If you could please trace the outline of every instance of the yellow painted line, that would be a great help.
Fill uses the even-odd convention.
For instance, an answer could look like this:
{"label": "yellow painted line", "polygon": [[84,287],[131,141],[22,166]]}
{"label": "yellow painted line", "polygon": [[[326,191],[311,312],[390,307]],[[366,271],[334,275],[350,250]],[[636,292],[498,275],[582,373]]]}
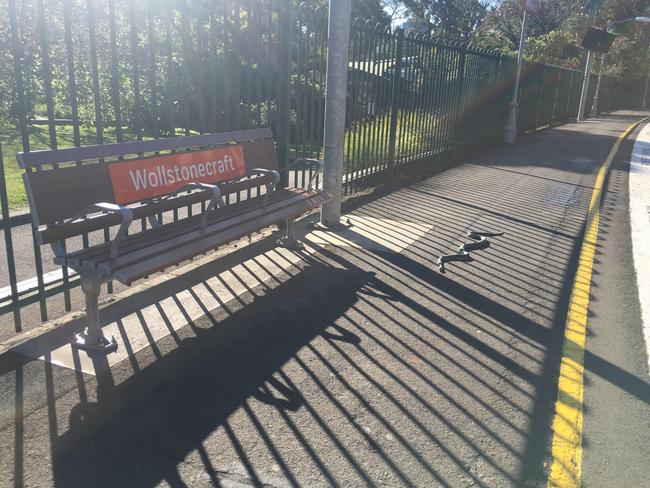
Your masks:
{"label": "yellow painted line", "polygon": [[547,487],[578,488],[581,482],[583,403],[584,385],[583,381],[584,359],[591,280],[599,228],[599,209],[602,197],[605,178],[622,142],[644,119],[629,126],[618,138],[598,172],[591,198],[585,231],[570,300],[565,330],[558,384],[558,395],[552,427],[552,462]]}

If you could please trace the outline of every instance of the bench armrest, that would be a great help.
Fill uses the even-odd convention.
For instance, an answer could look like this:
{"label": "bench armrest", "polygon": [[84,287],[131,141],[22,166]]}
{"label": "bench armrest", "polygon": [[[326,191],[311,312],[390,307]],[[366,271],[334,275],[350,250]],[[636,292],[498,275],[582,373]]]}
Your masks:
{"label": "bench armrest", "polygon": [[309,165],[312,167],[316,167],[316,171],[312,175],[309,180],[307,188],[307,191],[312,191],[314,182],[318,175],[322,172],[323,168],[323,161],[318,159],[310,158],[297,158],[289,163],[282,171],[289,171],[291,167],[299,165]]}
{"label": "bench armrest", "polygon": [[121,221],[120,226],[115,236],[110,242],[110,257],[113,258],[117,257],[120,242],[125,235],[129,227],[133,220],[133,214],[132,210],[125,206],[115,204],[106,202],[100,202],[88,206],[73,218],[69,219],[66,223],[72,222],[84,218],[90,213],[101,212],[112,213],[121,215]]}
{"label": "bench armrest", "polygon": [[216,208],[224,207],[225,203],[221,195],[221,191],[218,185],[214,185],[200,182],[192,182],[184,185],[173,192],[165,196],[164,199],[168,199],[184,191],[194,190],[195,189],[208,190],[212,192],[212,196],[207,207],[203,213],[201,221],[201,230],[204,231],[207,223],[207,219],[211,211]]}
{"label": "bench armrest", "polygon": [[280,180],[280,172],[275,170],[271,170],[259,168],[255,168],[250,171],[250,174],[255,173],[269,175],[273,176],[273,181],[266,186],[266,192],[263,203],[263,207],[267,206],[269,195],[274,191],[278,184]]}

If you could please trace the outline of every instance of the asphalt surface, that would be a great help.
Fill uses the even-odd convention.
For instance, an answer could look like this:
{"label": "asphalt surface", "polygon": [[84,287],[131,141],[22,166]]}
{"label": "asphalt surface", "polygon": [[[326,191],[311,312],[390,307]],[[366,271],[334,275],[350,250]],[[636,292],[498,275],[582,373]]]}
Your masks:
{"label": "asphalt surface", "polygon": [[[499,146],[440,174],[387,194],[378,193],[352,212],[358,215],[430,225],[432,229],[400,253],[330,245],[292,265],[275,281],[252,288],[245,295],[144,350],[97,379],[13,353],[0,358],[0,486],[372,486],[465,487],[546,486],[553,409],[566,312],[594,176],[620,132],[641,114],[620,113],[579,124],[570,124],[521,138],[515,146]],[[595,271],[586,360],[584,486],[646,487],[650,432],[649,382],[630,253],[626,190],[630,144],[625,143],[614,164],[605,198]],[[468,230],[503,231],[489,249],[473,253],[473,262],[448,264],[448,274],[438,273],[437,256],[455,251]],[[202,278],[197,273],[160,286],[153,294],[159,297]],[[272,245],[268,240],[238,252],[249,255]]]}
{"label": "asphalt surface", "polygon": [[626,141],[610,172],[608,190],[602,206],[598,261],[592,283],[588,344],[585,360],[585,380],[583,478],[583,487],[617,486],[622,487],[640,487],[648,484],[650,473],[647,462],[650,455],[650,386],[647,368],[647,350],[641,326],[642,322],[636,285],[631,243],[628,183],[629,157],[637,130],[632,137]]}

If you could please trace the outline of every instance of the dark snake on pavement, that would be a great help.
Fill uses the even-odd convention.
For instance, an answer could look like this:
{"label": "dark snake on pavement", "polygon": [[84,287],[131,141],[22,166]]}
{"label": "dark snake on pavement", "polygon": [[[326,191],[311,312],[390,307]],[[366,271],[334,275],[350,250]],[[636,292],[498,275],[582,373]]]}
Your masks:
{"label": "dark snake on pavement", "polygon": [[474,242],[465,243],[460,246],[457,254],[442,255],[438,260],[439,270],[442,274],[446,272],[445,263],[453,261],[459,261],[464,262],[471,261],[470,251],[482,250],[487,248],[492,244],[486,237],[495,237],[503,235],[503,232],[468,231],[466,235],[469,238],[473,240]]}

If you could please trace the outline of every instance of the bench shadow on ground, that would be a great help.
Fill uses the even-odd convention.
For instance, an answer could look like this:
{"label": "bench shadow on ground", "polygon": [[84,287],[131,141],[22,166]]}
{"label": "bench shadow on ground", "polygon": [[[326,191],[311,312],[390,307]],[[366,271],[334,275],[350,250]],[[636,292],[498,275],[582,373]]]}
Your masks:
{"label": "bench shadow on ground", "polygon": [[[214,327],[193,324],[196,337],[180,339],[180,345],[116,387],[110,374],[98,376],[97,403],[79,403],[71,414],[69,428],[54,444],[54,471],[57,486],[85,486],[90,478],[96,486],[98,476],[110,486],[117,480],[137,479],[138,486],[153,486],[163,478],[174,487],[183,484],[174,474],[177,465],[211,433],[220,428],[227,428],[227,418],[251,398],[282,411],[294,412],[304,405],[300,391],[277,371],[303,347],[319,335],[344,344],[356,344],[360,337],[342,328],[330,325],[354,302],[357,291],[373,280],[373,274],[358,270],[327,267],[315,263],[284,284],[281,292],[271,291],[259,297]],[[148,460],[154,459],[157,465],[145,468],[128,460],[134,454],[123,446],[136,446],[135,451],[163,446],[160,457],[147,455]],[[207,473],[216,476],[217,467],[205,466]],[[255,485],[261,483],[252,470],[249,474]],[[319,290],[323,295],[307,294],[304,290]],[[261,428],[258,435],[265,436]]]}
{"label": "bench shadow on ground", "polygon": [[[485,168],[472,179],[465,179],[445,193],[424,183],[409,188],[407,200],[394,193],[358,211],[391,219],[436,222],[436,228],[400,254],[345,248],[335,250],[337,235],[330,236],[332,246],[304,258],[302,269],[286,266],[289,278],[274,286],[262,284],[242,298],[156,344],[150,364],[131,363],[134,373],[121,378],[115,368],[97,378],[95,399],[94,384],[77,375],[78,402],[67,412],[59,406],[53,366],[45,364],[45,390],[54,479],[56,486],[155,486],[164,480],[171,486],[189,486],[187,468],[195,462],[210,484],[299,485],[311,480],[331,485],[342,484],[340,474],[349,471],[350,484],[381,484],[383,471],[389,484],[419,486],[543,486],[564,323],[582,236],[582,220],[575,218],[558,230],[557,219],[566,215],[566,209],[548,206],[543,213],[519,205],[515,195],[492,206],[495,189],[480,185],[488,176],[503,173],[500,168]],[[456,247],[466,227],[477,224],[506,231],[506,236],[472,263],[457,265],[448,276],[437,273],[435,260],[440,253]],[[16,375],[14,484],[21,487],[24,476],[23,366],[11,366]],[[647,383],[591,356],[588,363],[593,370],[648,403]],[[578,195],[568,214],[584,216],[588,203],[588,187]],[[152,300],[170,296],[183,287],[173,281],[154,290]],[[548,180],[530,177],[529,197],[543,196]],[[221,465],[220,450],[230,451],[240,467]],[[607,236],[608,202],[603,207],[601,236]],[[399,231],[393,238],[408,241],[407,231]],[[278,469],[260,469],[261,463]]]}

